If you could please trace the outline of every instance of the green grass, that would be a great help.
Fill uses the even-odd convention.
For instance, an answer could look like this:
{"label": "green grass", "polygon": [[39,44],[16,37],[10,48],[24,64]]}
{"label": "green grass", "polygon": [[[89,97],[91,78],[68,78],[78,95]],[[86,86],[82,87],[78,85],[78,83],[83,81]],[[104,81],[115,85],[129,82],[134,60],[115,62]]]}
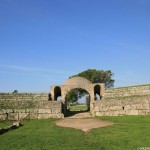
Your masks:
{"label": "green grass", "polygon": [[124,87],[111,88],[109,89],[119,89],[126,88],[139,87],[146,86],[150,86],[150,84],[143,84],[139,85],[135,85],[131,86],[133,85]]}
{"label": "green grass", "polygon": [[70,106],[70,111],[78,111],[87,110],[87,105],[82,104],[78,104],[76,105]]}
{"label": "green grass", "polygon": [[103,120],[112,121],[116,123],[136,123],[134,124],[138,123],[142,123],[140,124],[145,123],[150,123],[150,116],[104,116],[100,117],[96,117],[102,119]]}
{"label": "green grass", "polygon": [[0,128],[6,127],[12,125],[14,123],[10,121],[4,122],[5,121],[1,122],[0,123]]}
{"label": "green grass", "polygon": [[10,131],[0,136],[0,149],[3,150],[135,150],[139,147],[150,147],[150,116],[124,116],[122,117],[97,117],[104,120],[114,121],[119,124],[115,125],[101,128],[93,129],[87,133],[82,132],[82,131],[70,128],[64,128],[56,126],[54,123],[56,119],[37,120],[25,121],[22,123],[25,125],[15,130]]}
{"label": "green grass", "polygon": [[118,100],[130,100],[135,98],[136,99],[143,98],[147,97],[148,99],[150,96],[150,94],[145,94],[147,95],[135,95],[125,96],[121,96],[109,97],[109,99],[114,99],[114,98]]}
{"label": "green grass", "polygon": [[22,101],[17,101],[11,100],[13,101],[7,100],[9,101],[1,100],[0,101],[0,108],[3,109],[29,109],[36,108],[36,106],[37,102],[35,101],[30,100]]}

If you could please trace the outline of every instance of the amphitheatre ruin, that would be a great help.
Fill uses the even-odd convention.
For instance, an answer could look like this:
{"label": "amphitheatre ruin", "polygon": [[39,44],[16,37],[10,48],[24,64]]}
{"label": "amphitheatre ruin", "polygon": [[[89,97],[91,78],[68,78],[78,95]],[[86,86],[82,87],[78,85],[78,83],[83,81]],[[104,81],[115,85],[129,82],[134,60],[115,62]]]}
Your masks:
{"label": "amphitheatre ruin", "polygon": [[[104,83],[92,83],[88,80],[82,77],[75,77],[69,79],[65,81],[64,85],[54,85],[50,87],[50,93],[0,93],[0,121],[9,120],[17,120],[19,121],[25,119],[30,119],[53,118],[64,118],[67,113],[67,107],[66,96],[69,91],[73,89],[82,89],[86,90],[89,94],[90,100],[90,109],[89,111],[92,117],[97,116],[112,116],[135,115],[150,115],[150,84],[144,85],[133,86],[127,87],[115,88],[105,89]],[[100,99],[96,99],[96,94],[99,95]],[[61,100],[58,100],[58,97],[61,98]]]}

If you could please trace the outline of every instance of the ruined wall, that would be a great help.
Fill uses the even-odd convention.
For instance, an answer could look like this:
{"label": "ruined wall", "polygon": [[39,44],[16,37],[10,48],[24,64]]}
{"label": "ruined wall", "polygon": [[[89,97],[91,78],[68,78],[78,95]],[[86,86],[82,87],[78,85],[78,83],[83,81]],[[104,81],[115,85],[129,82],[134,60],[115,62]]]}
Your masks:
{"label": "ruined wall", "polygon": [[105,92],[105,94],[102,100],[96,101],[94,103],[93,111],[93,115],[98,116],[110,116],[129,115],[150,115],[150,85],[144,85],[142,86],[138,86],[119,88],[111,89],[107,89]]}
{"label": "ruined wall", "polygon": [[37,119],[46,118],[53,118],[51,117],[57,118],[55,117],[59,118],[63,117],[63,115],[61,109],[61,102],[59,101],[49,101],[49,94],[47,93],[20,93],[16,94],[8,93],[0,93],[0,120],[17,120],[30,119],[34,119],[39,118]]}
{"label": "ruined wall", "polygon": [[104,97],[106,98],[123,97],[128,96],[143,95],[149,95],[150,93],[150,85],[142,85],[140,86],[133,86],[117,88],[110,89],[106,89]]}
{"label": "ruined wall", "polygon": [[29,101],[27,100],[36,101],[34,100],[39,101],[43,100],[48,101],[49,99],[49,93],[13,93],[15,94],[11,93],[0,93],[0,101],[10,100],[13,101],[19,100],[20,101]]}

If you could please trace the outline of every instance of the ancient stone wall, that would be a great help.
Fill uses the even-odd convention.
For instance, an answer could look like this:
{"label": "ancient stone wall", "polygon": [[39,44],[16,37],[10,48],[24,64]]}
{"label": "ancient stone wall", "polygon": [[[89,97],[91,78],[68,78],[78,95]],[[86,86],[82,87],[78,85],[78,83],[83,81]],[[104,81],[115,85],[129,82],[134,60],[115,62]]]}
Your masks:
{"label": "ancient stone wall", "polygon": [[150,85],[142,85],[140,86],[132,86],[119,88],[107,89],[105,91],[104,97],[107,98],[121,97],[128,96],[143,95],[149,95],[150,93]]}
{"label": "ancient stone wall", "polygon": [[11,93],[0,93],[0,101],[10,100],[13,101],[19,100],[20,101],[25,101],[27,100],[36,101],[34,100],[39,101],[43,100],[48,101],[49,99],[49,93],[13,93],[15,94]]}
{"label": "ancient stone wall", "polygon": [[110,116],[129,115],[150,115],[150,85],[144,85],[142,86],[137,86],[120,88],[112,89],[107,89],[103,98],[102,99],[102,100],[95,101],[93,105],[93,116]]}
{"label": "ancient stone wall", "polygon": [[61,105],[61,102],[59,101],[49,101],[49,94],[47,93],[20,93],[16,94],[8,93],[0,93],[0,120],[17,120],[30,119],[34,119],[39,118],[37,119],[46,118],[53,118],[51,117],[57,118],[55,117],[59,118],[63,117]]}
{"label": "ancient stone wall", "polygon": [[[91,105],[90,110],[93,116],[109,116],[130,115],[150,115],[150,85],[145,85],[141,86],[125,87],[121,88],[107,89],[104,93],[103,99],[95,101],[93,98],[91,101]],[[43,118],[60,118],[64,116],[64,114],[62,114],[62,102],[60,101],[50,101],[49,97],[49,93],[19,93],[15,94],[9,93],[0,93],[0,120],[17,120]]]}

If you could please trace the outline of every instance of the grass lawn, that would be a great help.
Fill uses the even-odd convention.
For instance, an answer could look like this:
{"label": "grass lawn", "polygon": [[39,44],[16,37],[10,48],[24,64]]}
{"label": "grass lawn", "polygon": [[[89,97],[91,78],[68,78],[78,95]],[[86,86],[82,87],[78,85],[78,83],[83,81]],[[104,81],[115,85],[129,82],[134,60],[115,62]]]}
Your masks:
{"label": "grass lawn", "polygon": [[8,122],[0,122],[0,128],[6,127],[12,125],[14,123],[10,121],[6,121]]}
{"label": "grass lawn", "polygon": [[[25,125],[15,130],[10,131],[4,134],[0,135],[0,150],[135,150],[139,147],[150,147],[150,116],[124,116],[120,117],[97,117],[104,120],[113,121],[120,124],[118,124],[111,126],[101,128],[93,129],[87,133],[85,133],[79,130],[70,128],[64,128],[56,126],[54,123],[56,119],[35,120],[25,121],[22,123]],[[3,123],[0,123],[2,127]]]}
{"label": "grass lawn", "polygon": [[70,111],[83,111],[87,110],[87,105],[85,104],[86,105],[82,104],[76,104],[78,105],[73,105],[69,107],[70,109]]}

